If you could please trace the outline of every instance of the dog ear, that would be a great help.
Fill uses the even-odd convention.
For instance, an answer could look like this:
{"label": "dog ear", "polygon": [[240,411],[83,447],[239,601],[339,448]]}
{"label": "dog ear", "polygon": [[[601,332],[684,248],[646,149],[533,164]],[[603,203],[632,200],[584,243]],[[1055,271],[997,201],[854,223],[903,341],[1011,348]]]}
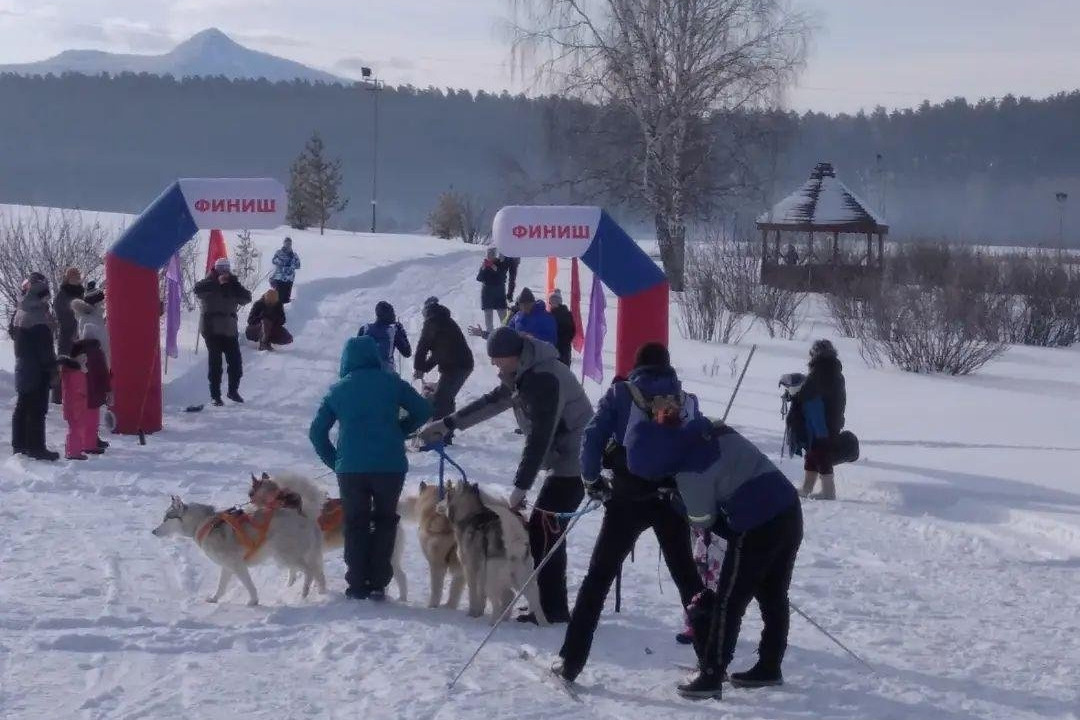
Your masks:
{"label": "dog ear", "polygon": [[420,481],[419,486],[419,491],[424,491],[427,487],[427,486],[426,482],[422,481]]}
{"label": "dog ear", "polygon": [[268,473],[264,471],[261,476],[262,481],[263,480],[269,480],[272,478],[271,477]]}
{"label": "dog ear", "polygon": [[251,483],[253,488],[258,486],[260,480],[256,477],[254,473],[251,473]]}

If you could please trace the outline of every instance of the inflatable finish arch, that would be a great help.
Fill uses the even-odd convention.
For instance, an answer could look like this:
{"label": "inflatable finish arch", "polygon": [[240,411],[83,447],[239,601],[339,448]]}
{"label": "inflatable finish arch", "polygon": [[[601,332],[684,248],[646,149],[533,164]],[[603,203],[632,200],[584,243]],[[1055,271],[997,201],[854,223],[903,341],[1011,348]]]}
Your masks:
{"label": "inflatable finish arch", "polygon": [[130,225],[107,253],[105,261],[107,325],[110,337],[113,384],[113,407],[117,433],[156,432],[162,428],[159,273],[173,255],[201,229],[267,229],[279,227],[284,219],[286,200],[284,187],[275,179],[259,179],[181,179],[171,185]]}
{"label": "inflatable finish arch", "polygon": [[637,349],[646,342],[668,343],[669,284],[664,273],[611,217],[599,207],[569,206],[507,206],[498,211],[493,224],[493,238],[501,254],[512,257],[578,257],[619,298],[616,343],[616,375],[627,376],[632,370]]}

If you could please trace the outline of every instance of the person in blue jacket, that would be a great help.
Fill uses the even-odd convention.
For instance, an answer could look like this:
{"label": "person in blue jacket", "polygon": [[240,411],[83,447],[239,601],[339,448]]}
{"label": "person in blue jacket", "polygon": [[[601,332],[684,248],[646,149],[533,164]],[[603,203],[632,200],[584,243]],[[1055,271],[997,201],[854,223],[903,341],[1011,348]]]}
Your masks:
{"label": "person in blue jacket", "polygon": [[556,320],[548,311],[543,301],[537,301],[530,288],[524,288],[518,298],[517,304],[519,309],[508,322],[508,326],[521,333],[556,346],[558,341],[558,330]]}
{"label": "person in blue jacket", "polygon": [[[343,349],[339,379],[324,398],[309,429],[309,438],[322,462],[336,473],[345,516],[344,539],[344,558],[346,566],[347,598],[382,600],[393,573],[391,562],[398,520],[397,508],[408,467],[404,439],[421,427],[432,415],[431,405],[410,384],[384,369],[375,340],[370,336],[350,338]],[[334,424],[339,424],[337,444],[331,442],[330,431]]]}
{"label": "person in blue jacket", "polygon": [[692,408],[690,413],[649,416],[643,412],[630,421],[625,440],[629,471],[645,478],[674,477],[691,526],[721,535],[728,543],[716,589],[703,591],[689,612],[699,664],[697,676],[678,687],[679,694],[689,698],[719,698],[744,615],[751,599],[759,601],[763,624],[757,662],[749,671],[731,674],[731,682],[738,687],[762,687],[782,684],[781,663],[786,650],[790,615],[788,594],[797,553],[804,533],[800,499],[793,485],[755,445],[730,427],[714,423]]}
{"label": "person in blue jacket", "polygon": [[282,304],[287,306],[291,301],[291,295],[297,270],[301,268],[300,256],[294,252],[291,237],[285,237],[281,248],[276,251],[272,257],[272,262],[274,269],[270,283],[273,288],[277,290]]}
{"label": "person in blue jacket", "polygon": [[371,336],[376,342],[381,360],[385,369],[396,372],[394,358],[395,349],[405,358],[412,357],[412,349],[406,332],[401,324],[397,321],[395,311],[392,305],[386,301],[379,301],[375,307],[376,320],[361,327],[357,336]]}

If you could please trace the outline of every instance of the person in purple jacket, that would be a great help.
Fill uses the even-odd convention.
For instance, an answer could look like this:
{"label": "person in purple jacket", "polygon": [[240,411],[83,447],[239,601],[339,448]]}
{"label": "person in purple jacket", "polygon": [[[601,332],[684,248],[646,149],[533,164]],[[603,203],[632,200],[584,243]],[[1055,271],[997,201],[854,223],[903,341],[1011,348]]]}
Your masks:
{"label": "person in purple jacket", "polygon": [[558,332],[557,323],[553,315],[549,313],[544,302],[536,300],[535,296],[529,288],[524,288],[518,298],[518,311],[508,322],[508,326],[521,333],[556,346],[558,341]]}

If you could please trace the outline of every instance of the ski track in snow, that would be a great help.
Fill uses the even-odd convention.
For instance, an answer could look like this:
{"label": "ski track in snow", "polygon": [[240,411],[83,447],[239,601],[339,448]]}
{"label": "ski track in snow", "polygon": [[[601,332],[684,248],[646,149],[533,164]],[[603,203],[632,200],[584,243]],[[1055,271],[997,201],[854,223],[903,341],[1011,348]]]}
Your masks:
{"label": "ski track in snow", "polygon": [[[1061,372],[1080,359],[1078,352],[1016,349],[975,379],[921,378],[863,367],[850,343],[839,343],[848,362],[849,424],[863,439],[863,460],[838,472],[839,503],[806,502],[806,534],[791,599],[863,656],[877,671],[866,671],[795,615],[782,689],[728,691],[721,704],[684,701],[672,692],[692,654],[672,640],[682,621],[675,588],[659,564],[655,539],[644,534],[624,572],[622,614],[604,613],[576,702],[544,679],[542,663],[559,649],[563,631],[505,624],[452,692],[445,684],[489,628],[457,611],[425,609],[428,571],[409,527],[405,562],[410,581],[410,602],[379,605],[344,601],[341,557],[327,555],[330,594],[303,601],[276,567],[255,569],[262,607],[246,608],[244,590],[235,584],[218,606],[204,603],[218,571],[191,543],[151,537],[171,493],[225,507],[245,500],[249,472],[283,469],[322,474],[307,440],[307,423],[337,371],[341,346],[383,297],[392,300],[415,345],[423,299],[438,294],[463,325],[478,322],[477,250],[421,238],[388,251],[383,238],[338,236],[320,250],[318,236],[293,234],[305,261],[289,316],[297,344],[270,355],[245,347],[244,405],[185,414],[182,407],[205,398],[205,352],[191,357],[190,342],[166,383],[166,429],[143,446],[119,436],[103,459],[50,466],[7,457],[0,473],[0,716],[7,718],[356,718],[537,718],[568,717],[893,718],[1078,718],[1080,498],[1073,469],[1080,452],[1072,418],[1080,417],[1080,385]],[[828,332],[820,318],[795,343],[763,340],[732,415],[733,423],[775,457],[782,431],[775,382],[780,374],[801,369],[810,334]],[[520,442],[508,416],[461,435],[453,454],[476,481],[508,487]],[[728,362],[740,364],[748,348],[685,343],[673,332],[674,355],[688,386],[713,412],[721,410],[733,385]],[[601,517],[598,512],[583,519],[569,540],[572,592],[585,569]],[[753,604],[746,620],[733,669],[750,666],[760,626]],[[491,388],[495,378],[476,340],[477,367],[462,397]],[[433,458],[413,454],[408,488],[435,475]],[[530,263],[519,285],[540,286],[541,263]],[[59,447],[64,429],[53,411],[49,437]],[[783,461],[788,477],[802,479],[797,461]],[[272,250],[281,234],[262,233],[263,248]],[[605,357],[611,374],[614,316]]]}

